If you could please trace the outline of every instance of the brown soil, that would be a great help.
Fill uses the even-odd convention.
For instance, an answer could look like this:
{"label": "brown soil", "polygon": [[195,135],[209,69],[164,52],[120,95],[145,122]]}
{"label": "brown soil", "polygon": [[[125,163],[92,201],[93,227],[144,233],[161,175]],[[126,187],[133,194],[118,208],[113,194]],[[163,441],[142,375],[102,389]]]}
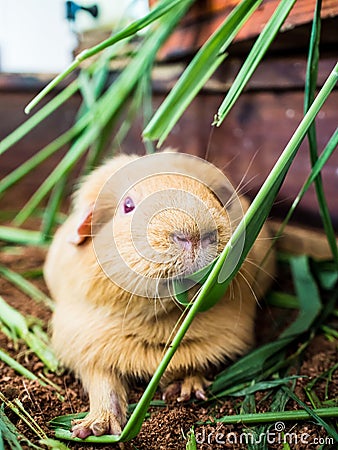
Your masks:
{"label": "brown soil", "polygon": [[[132,450],[178,450],[186,448],[186,437],[193,424],[198,442],[197,448],[202,450],[231,448],[236,449],[248,448],[244,436],[250,437],[249,431],[242,425],[231,426],[222,424],[206,425],[195,425],[199,421],[204,421],[225,415],[238,413],[244,398],[226,398],[208,407],[195,403],[184,405],[171,404],[164,408],[152,408],[150,417],[144,423],[140,433],[133,441],[120,445],[121,449]],[[78,380],[68,373],[59,376],[48,373],[44,374],[59,387],[59,393],[53,387],[43,387],[35,381],[30,381],[16,374],[13,369],[0,361],[0,389],[8,400],[20,399],[24,407],[50,437],[54,436],[48,425],[49,420],[60,415],[88,410],[88,399]],[[337,350],[336,343],[319,334],[314,338],[301,359],[295,365],[293,373],[309,377],[298,379],[295,392],[305,403],[311,406],[305,391],[306,386],[310,380],[324,373],[337,363]],[[304,449],[335,448],[334,444],[321,447],[328,440],[327,431],[310,421],[300,423],[285,423],[285,431],[294,433],[294,440],[289,447],[293,449]],[[8,282],[0,279],[0,292],[8,303],[23,313],[40,318],[47,324],[50,317],[50,311],[43,305],[35,302]],[[35,248],[20,249],[16,252],[3,252],[0,259],[1,263],[21,273],[42,267],[45,251]],[[16,346],[0,331],[0,347],[6,351],[26,367],[35,373],[43,373],[43,365],[33,353],[28,350],[21,341]],[[281,325],[282,310],[263,308],[260,312],[258,320],[259,326],[258,341],[261,342],[276,334]],[[312,389],[320,402],[337,398],[338,388],[338,371],[331,373],[331,380],[328,384],[326,378],[318,381]],[[7,406],[5,412],[22,434],[38,445],[38,438]],[[267,411],[271,402],[271,397],[267,397],[265,392],[260,392],[255,395],[256,399],[257,412]],[[119,448],[119,445],[94,447],[89,444],[68,443],[70,449]],[[46,292],[46,288],[41,277],[33,280],[34,284]],[[142,391],[142,386],[133,391],[131,401],[137,401]],[[283,449],[283,444],[277,441],[268,445],[272,449]],[[294,401],[288,401],[286,408],[290,410],[300,408]],[[335,425],[332,419],[329,424]]]}

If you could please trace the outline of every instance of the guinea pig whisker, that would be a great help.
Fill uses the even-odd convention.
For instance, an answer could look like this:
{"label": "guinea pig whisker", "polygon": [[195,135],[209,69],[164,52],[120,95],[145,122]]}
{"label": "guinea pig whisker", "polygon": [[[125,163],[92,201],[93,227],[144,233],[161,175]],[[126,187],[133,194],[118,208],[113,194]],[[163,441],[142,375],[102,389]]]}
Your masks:
{"label": "guinea pig whisker", "polygon": [[247,285],[253,296],[257,305],[260,307],[261,307],[257,296],[256,293],[250,283],[250,282],[243,272],[244,272],[244,269],[241,269],[238,273],[242,278]]}
{"label": "guinea pig whisker", "polygon": [[[239,294],[239,298],[235,298],[235,288],[234,291],[234,301],[238,301],[239,302],[239,306],[238,313],[236,317],[234,317],[234,324],[233,329],[235,330],[238,326],[240,319],[242,311],[243,301],[243,293],[238,279],[236,278],[234,278],[232,282],[233,284],[234,282],[234,287],[237,287],[237,291]],[[240,273],[240,272],[241,271],[237,272]]]}
{"label": "guinea pig whisker", "polygon": [[[253,261],[251,258],[247,258],[246,261],[247,262],[258,269],[258,271],[259,271],[263,272],[266,276],[270,278],[271,280],[276,281],[276,277],[271,274],[268,270],[266,266],[262,266],[258,263]],[[255,279],[255,276],[252,276],[253,279]]]}

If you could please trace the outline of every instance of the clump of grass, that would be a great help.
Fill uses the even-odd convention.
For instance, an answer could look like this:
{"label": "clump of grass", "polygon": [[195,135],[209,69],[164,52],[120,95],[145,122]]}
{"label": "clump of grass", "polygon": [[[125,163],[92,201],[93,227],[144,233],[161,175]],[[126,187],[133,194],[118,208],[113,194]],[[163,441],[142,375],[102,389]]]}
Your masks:
{"label": "clump of grass", "polygon": [[1,296],[0,298],[0,323],[2,326],[1,328],[14,342],[21,338],[31,350],[35,353],[48,369],[54,372],[58,370],[58,362],[49,345],[49,341],[48,337],[39,324],[34,324],[18,311],[10,306]]}

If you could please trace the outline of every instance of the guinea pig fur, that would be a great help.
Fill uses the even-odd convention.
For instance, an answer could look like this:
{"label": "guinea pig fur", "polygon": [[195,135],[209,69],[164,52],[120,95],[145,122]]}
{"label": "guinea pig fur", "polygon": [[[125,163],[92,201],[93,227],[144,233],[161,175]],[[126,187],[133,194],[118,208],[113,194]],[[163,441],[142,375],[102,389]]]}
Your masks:
{"label": "guinea pig fur", "polygon": [[[48,253],[44,270],[46,282],[56,304],[52,322],[52,344],[63,365],[73,371],[89,394],[90,412],[84,419],[74,421],[72,430],[74,437],[85,438],[90,435],[120,434],[126,420],[127,398],[129,385],[139,379],[148,380],[157,368],[172,337],[173,330],[182,317],[182,307],[169,296],[162,296],[159,284],[150,284],[145,287],[145,295],[141,294],[144,284],[135,281],[134,272],[149,278],[165,278],[192,273],[211,262],[223,250],[240,218],[240,211],[231,202],[224,207],[216,194],[224,189],[213,166],[196,158],[193,164],[188,164],[182,154],[174,153],[164,168],[152,176],[145,176],[137,185],[129,185],[139,168],[137,155],[120,155],[109,160],[86,177],[75,195],[71,214],[56,233]],[[174,397],[179,401],[185,401],[194,396],[199,399],[206,399],[207,376],[210,370],[247,352],[254,344],[254,323],[257,300],[267,292],[274,274],[274,255],[271,251],[261,268],[261,264],[270,246],[268,227],[264,226],[247,258],[222,299],[207,311],[198,313],[168,367],[161,382],[164,398]],[[107,269],[99,263],[93,242],[96,238],[104,241],[112,229],[105,226],[113,220],[115,248],[108,243],[104,247]],[[148,251],[156,253],[157,257],[146,260],[135,246],[136,240],[142,247],[142,240],[149,242]],[[147,205],[138,212],[138,206],[146,198],[155,199],[148,205],[157,208],[158,213],[145,216]],[[146,227],[131,224],[136,213],[148,221]],[[247,199],[240,196],[239,204],[245,213],[248,206]],[[172,195],[171,208],[166,208],[165,201],[168,192]],[[156,157],[143,166],[150,173],[152,164],[156,164]],[[123,167],[127,174],[122,180],[115,176]],[[192,205],[182,193],[186,193],[197,203]],[[114,282],[114,275],[121,277],[123,285]],[[107,192],[103,188],[109,179],[111,184]],[[163,253],[165,259],[157,258]]]}

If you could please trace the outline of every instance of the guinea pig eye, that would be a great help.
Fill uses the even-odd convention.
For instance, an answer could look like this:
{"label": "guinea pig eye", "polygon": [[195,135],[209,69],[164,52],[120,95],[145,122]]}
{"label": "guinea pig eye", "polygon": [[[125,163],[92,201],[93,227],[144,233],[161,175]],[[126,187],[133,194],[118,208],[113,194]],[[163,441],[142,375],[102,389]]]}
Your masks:
{"label": "guinea pig eye", "polygon": [[127,197],[124,201],[124,213],[127,214],[134,210],[135,209],[135,205],[133,201],[130,197]]}

